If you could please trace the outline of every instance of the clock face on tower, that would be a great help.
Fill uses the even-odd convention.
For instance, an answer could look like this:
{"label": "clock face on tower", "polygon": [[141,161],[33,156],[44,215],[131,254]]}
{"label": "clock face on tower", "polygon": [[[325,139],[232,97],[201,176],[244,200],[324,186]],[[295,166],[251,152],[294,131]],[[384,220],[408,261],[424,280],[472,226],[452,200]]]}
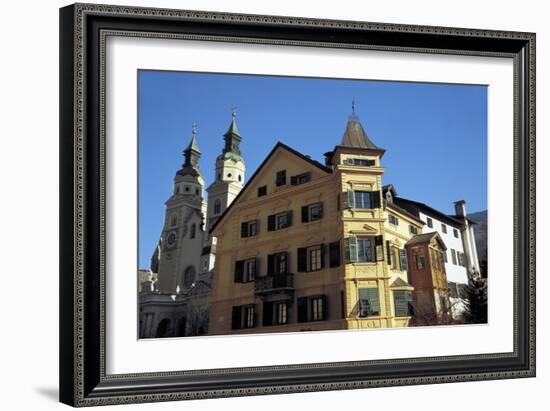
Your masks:
{"label": "clock face on tower", "polygon": [[169,249],[173,248],[175,246],[177,238],[177,234],[175,231],[171,231],[173,232],[168,233],[166,237],[166,248]]}

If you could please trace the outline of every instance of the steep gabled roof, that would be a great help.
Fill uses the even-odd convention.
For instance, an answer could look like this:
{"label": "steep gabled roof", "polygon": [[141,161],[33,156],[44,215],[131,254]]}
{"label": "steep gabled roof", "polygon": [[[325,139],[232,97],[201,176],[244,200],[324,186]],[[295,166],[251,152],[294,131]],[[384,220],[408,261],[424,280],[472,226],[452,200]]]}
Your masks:
{"label": "steep gabled roof", "polygon": [[209,232],[212,232],[224,218],[238,201],[245,191],[246,192],[247,188],[252,184],[256,177],[264,167],[272,156],[273,156],[279,147],[302,159],[328,174],[332,174],[332,169],[316,161],[292,148],[281,142],[277,142],[277,143],[271,151],[256,170],[230,205],[222,214],[217,220],[211,228]]}
{"label": "steep gabled roof", "polygon": [[358,117],[354,115],[349,117],[343,137],[340,145],[346,147],[365,148],[363,149],[383,150],[372,142],[366,133]]}
{"label": "steep gabled roof", "polygon": [[429,232],[431,233],[418,234],[411,238],[405,245],[407,246],[425,243],[429,241],[435,237],[439,243],[442,248],[442,249],[446,250],[447,248],[445,244],[438,233],[436,232]]}
{"label": "steep gabled roof", "polygon": [[437,218],[456,228],[462,227],[462,223],[458,220],[423,203],[407,199],[400,197],[393,197],[394,204],[418,216],[420,211],[427,215]]}

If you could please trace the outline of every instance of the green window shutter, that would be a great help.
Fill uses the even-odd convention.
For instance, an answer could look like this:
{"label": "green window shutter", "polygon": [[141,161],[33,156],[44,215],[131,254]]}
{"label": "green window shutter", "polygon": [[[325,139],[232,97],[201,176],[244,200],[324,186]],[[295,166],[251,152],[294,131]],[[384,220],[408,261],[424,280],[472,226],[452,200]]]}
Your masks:
{"label": "green window shutter", "polygon": [[330,268],[340,266],[341,262],[340,253],[340,243],[341,242],[337,241],[329,244],[329,266]]}
{"label": "green window shutter", "polygon": [[240,260],[235,262],[235,267],[234,280],[236,283],[241,282],[243,282],[244,265],[244,261],[242,260]]}
{"label": "green window shutter", "polygon": [[306,248],[298,248],[297,251],[297,258],[298,256],[297,265],[297,271],[300,272],[306,272],[307,270],[307,259]]}
{"label": "green window shutter", "polygon": [[379,292],[378,288],[368,288],[367,291],[368,292],[371,309],[371,315],[380,315],[380,307],[379,296]]}
{"label": "green window shutter", "polygon": [[300,322],[307,322],[308,320],[308,303],[309,301],[307,297],[302,297],[297,299],[297,312],[298,316],[297,321]]}
{"label": "green window shutter", "polygon": [[268,226],[268,231],[275,231],[275,215],[269,215],[267,220]]}
{"label": "green window shutter", "polygon": [[347,208],[355,208],[355,195],[353,190],[348,190],[347,193]]}
{"label": "green window shutter", "polygon": [[302,223],[306,223],[309,222],[309,208],[308,206],[305,206],[301,207],[301,219]]}
{"label": "green window shutter", "polygon": [[241,306],[233,306],[232,309],[232,329],[240,329],[242,324],[241,319]]}
{"label": "green window shutter", "polygon": [[350,235],[349,237],[345,239],[345,243],[347,262],[354,262],[358,261],[358,254],[357,237],[354,235]]}
{"label": "green window shutter", "polygon": [[265,302],[263,305],[262,325],[265,326],[271,326],[273,323],[273,303],[271,302]]}
{"label": "green window shutter", "polygon": [[400,317],[409,316],[409,299],[410,301],[409,295],[410,293],[406,291],[393,291],[394,297],[395,316]]}
{"label": "green window shutter", "polygon": [[322,298],[322,311],[323,315],[322,320],[326,321],[327,320],[329,319],[329,312],[330,314],[328,303],[328,297],[327,295],[323,295]]}
{"label": "green window shutter", "polygon": [[371,204],[372,204],[372,208],[380,208],[381,206],[381,192],[379,191],[373,191],[375,192],[371,192],[372,199]]}
{"label": "green window shutter", "polygon": [[400,263],[402,272],[403,271],[408,271],[409,267],[408,268],[408,263],[407,254],[405,249],[400,249],[399,251]]}
{"label": "green window shutter", "polygon": [[383,237],[384,236],[380,235],[375,237],[375,245],[376,261],[384,261],[383,239]]}
{"label": "green window shutter", "polygon": [[241,224],[241,238],[245,238],[248,237],[248,223],[244,222],[242,223]]}

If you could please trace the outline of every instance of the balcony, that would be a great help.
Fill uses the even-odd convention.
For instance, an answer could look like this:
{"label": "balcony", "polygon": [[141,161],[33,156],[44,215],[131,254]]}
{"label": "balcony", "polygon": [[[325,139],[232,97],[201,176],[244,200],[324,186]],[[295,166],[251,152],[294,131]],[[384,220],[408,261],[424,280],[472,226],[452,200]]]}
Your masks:
{"label": "balcony", "polygon": [[257,277],[255,281],[255,295],[266,295],[276,293],[290,293],[294,291],[294,274],[290,273],[283,274],[278,274],[271,276],[265,276]]}

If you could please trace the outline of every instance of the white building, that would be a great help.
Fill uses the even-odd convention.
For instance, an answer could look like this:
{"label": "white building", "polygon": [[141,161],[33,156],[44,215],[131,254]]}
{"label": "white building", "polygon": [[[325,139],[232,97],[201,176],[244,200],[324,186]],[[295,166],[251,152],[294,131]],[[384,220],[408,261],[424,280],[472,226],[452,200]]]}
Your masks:
{"label": "white building", "polygon": [[467,217],[465,201],[461,200],[455,203],[455,215],[448,215],[422,203],[397,196],[394,186],[385,186],[385,193],[390,192],[394,203],[400,207],[408,211],[424,222],[423,233],[437,232],[447,247],[445,254],[445,267],[449,289],[453,317],[460,317],[465,308],[464,301],[464,289],[473,273],[479,273],[480,270],[473,227],[474,222]]}

